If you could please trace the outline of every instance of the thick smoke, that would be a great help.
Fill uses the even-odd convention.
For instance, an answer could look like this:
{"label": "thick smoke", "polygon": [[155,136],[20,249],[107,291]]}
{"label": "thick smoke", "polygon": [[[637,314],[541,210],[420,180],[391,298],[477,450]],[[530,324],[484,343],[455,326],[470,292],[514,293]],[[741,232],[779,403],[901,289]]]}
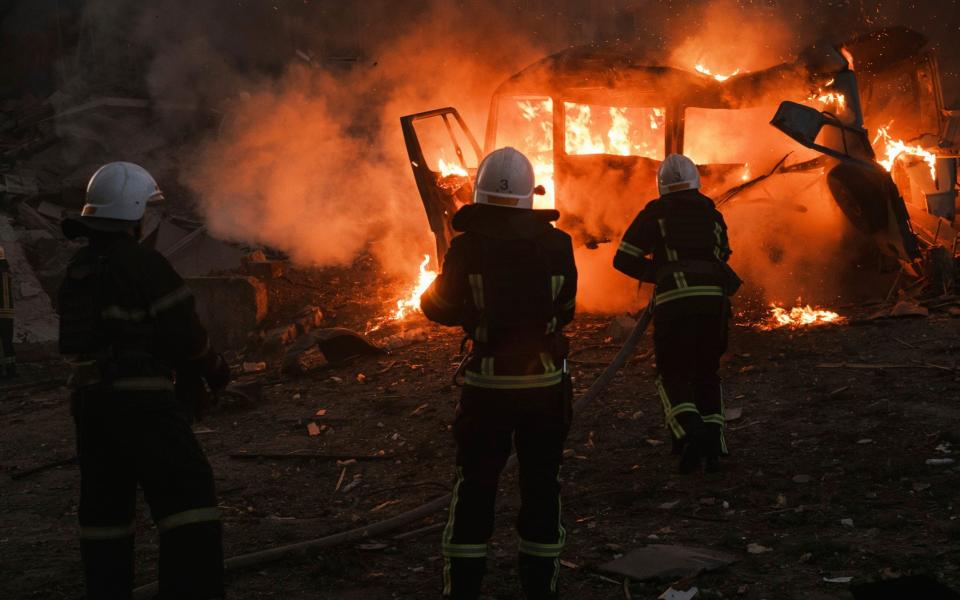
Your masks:
{"label": "thick smoke", "polygon": [[440,5],[410,20],[397,35],[377,45],[366,65],[338,73],[308,65],[293,65],[281,76],[237,98],[218,138],[205,143],[197,155],[196,167],[187,171],[186,182],[201,197],[203,210],[213,232],[227,238],[254,241],[285,250],[298,262],[317,265],[347,264],[368,245],[388,271],[409,273],[433,246],[400,133],[399,116],[455,103],[478,134],[490,95],[499,81],[539,55],[521,36],[512,37],[509,44],[491,44],[488,32],[504,30],[509,25],[496,11],[481,11],[469,28],[462,27],[463,12]]}

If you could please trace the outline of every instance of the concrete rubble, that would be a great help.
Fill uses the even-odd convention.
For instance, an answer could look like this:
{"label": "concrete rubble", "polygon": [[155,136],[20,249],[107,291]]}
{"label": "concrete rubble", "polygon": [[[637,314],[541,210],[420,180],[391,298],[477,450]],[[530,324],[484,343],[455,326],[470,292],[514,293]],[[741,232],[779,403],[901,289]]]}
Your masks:
{"label": "concrete rubble", "polygon": [[[30,348],[39,346],[48,347],[54,352],[59,330],[59,320],[48,295],[44,290],[28,260],[20,239],[21,231],[16,230],[10,218],[0,216],[0,244],[4,249],[14,277],[14,303],[16,314],[14,329],[14,339],[17,346]],[[18,353],[22,353],[22,349],[18,347]]]}
{"label": "concrete rubble", "polygon": [[250,333],[256,331],[267,315],[268,307],[267,289],[262,282],[252,277],[237,275],[193,277],[186,278],[186,282],[194,294],[198,316],[207,328],[212,344],[219,348],[236,348],[245,344]]}

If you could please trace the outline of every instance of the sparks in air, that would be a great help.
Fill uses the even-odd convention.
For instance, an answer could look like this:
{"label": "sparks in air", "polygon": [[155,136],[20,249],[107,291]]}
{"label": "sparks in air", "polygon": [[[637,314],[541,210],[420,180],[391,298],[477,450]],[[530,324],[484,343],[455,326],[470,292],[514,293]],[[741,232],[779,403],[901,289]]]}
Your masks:
{"label": "sparks in air", "polygon": [[420,297],[437,277],[438,273],[428,268],[429,263],[431,258],[429,254],[425,254],[423,260],[419,266],[419,273],[418,278],[414,286],[406,297],[397,301],[397,308],[391,317],[395,320],[401,320],[413,313],[420,312]]}
{"label": "sparks in air", "polygon": [[875,146],[882,141],[883,145],[882,157],[878,158],[878,163],[888,171],[892,171],[895,162],[902,156],[914,156],[922,159],[928,166],[932,180],[936,180],[936,155],[915,144],[910,145],[899,139],[893,139],[889,132],[889,125],[885,127],[880,127],[873,142]]}
{"label": "sparks in air", "polygon": [[771,304],[770,314],[761,325],[762,329],[770,330],[784,327],[793,328],[831,324],[837,324],[843,322],[844,318],[837,313],[832,311],[812,308],[810,305],[798,306],[789,309]]}
{"label": "sparks in air", "polygon": [[738,68],[731,73],[726,75],[722,74],[716,74],[701,64],[695,64],[695,70],[700,73],[712,77],[719,82],[723,82],[738,74],[742,71]]}

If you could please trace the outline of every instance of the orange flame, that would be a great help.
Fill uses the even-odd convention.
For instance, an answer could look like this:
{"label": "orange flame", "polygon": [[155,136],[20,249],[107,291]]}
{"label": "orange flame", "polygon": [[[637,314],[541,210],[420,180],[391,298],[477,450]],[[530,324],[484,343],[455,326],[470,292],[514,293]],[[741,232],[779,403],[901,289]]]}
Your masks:
{"label": "orange flame", "polygon": [[892,170],[895,163],[901,156],[914,156],[923,159],[928,165],[932,179],[936,180],[936,155],[924,149],[918,145],[909,145],[902,140],[897,139],[893,139],[889,132],[889,123],[887,126],[878,128],[878,132],[873,142],[875,146],[881,139],[884,144],[884,158],[878,158],[878,163],[885,168],[888,172]]}
{"label": "orange flame", "polygon": [[846,99],[844,94],[832,91],[824,91],[822,88],[810,95],[809,100],[818,102],[825,105],[834,105],[841,112],[846,108]]}
{"label": "orange flame", "polygon": [[[644,108],[632,107],[601,107],[563,102],[565,134],[565,152],[569,155],[607,154],[622,156],[636,155],[651,158],[662,158],[662,131],[665,125],[665,109],[657,107]],[[536,183],[544,186],[546,194],[534,197],[534,209],[555,208],[555,187],[553,153],[553,112],[554,108],[552,99],[518,99],[516,104],[520,117],[534,126],[527,129],[519,148],[527,155],[533,165]]]}
{"label": "orange flame", "polygon": [[611,107],[607,108],[610,124],[606,131],[599,130],[593,120],[592,106],[565,102],[565,150],[567,154],[574,155],[605,154],[621,156],[637,155],[655,159],[661,150],[659,140],[659,134],[651,134],[664,126],[665,110],[657,107],[645,108]]}
{"label": "orange flame", "polygon": [[695,64],[695,70],[700,73],[712,77],[719,82],[723,82],[734,76],[738,75],[742,70],[738,68],[731,73],[726,75],[713,73],[710,69],[701,64]]}
{"label": "orange flame", "polygon": [[543,186],[545,190],[545,195],[534,196],[534,209],[551,209],[555,207],[555,190],[553,156],[553,124],[552,119],[553,101],[548,98],[541,101],[524,100],[516,102],[523,118],[527,121],[538,123],[534,133],[528,134],[524,140],[524,150],[533,165],[536,183]]}
{"label": "orange flame", "polygon": [[443,178],[452,175],[461,176],[468,176],[468,172],[460,165],[453,163],[448,163],[441,158],[438,161],[438,170]]}
{"label": "orange flame", "polygon": [[424,258],[419,267],[419,272],[418,279],[406,298],[397,301],[397,309],[391,317],[395,320],[401,320],[413,313],[420,312],[420,297],[437,277],[438,273],[432,270],[427,268],[431,258],[429,254],[425,254]]}
{"label": "orange flame", "polygon": [[835,324],[843,322],[844,318],[835,312],[823,309],[814,309],[808,304],[804,306],[798,306],[788,309],[771,304],[770,314],[761,325],[761,329],[770,330],[783,327],[795,328],[828,324]]}

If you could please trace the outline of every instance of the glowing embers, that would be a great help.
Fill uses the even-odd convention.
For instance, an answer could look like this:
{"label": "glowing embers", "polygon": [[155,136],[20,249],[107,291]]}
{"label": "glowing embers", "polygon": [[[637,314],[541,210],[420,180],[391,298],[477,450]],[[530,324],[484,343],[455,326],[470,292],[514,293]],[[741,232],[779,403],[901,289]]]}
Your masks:
{"label": "glowing embers", "polygon": [[698,63],[694,66],[696,71],[704,75],[714,78],[716,81],[723,82],[740,73],[741,69],[737,68],[732,72],[726,75],[722,74],[714,73],[709,69],[703,65]]}
{"label": "glowing embers", "polygon": [[932,179],[936,181],[936,155],[917,145],[910,145],[899,139],[893,139],[889,133],[890,123],[886,126],[879,128],[873,142],[875,147],[882,140],[883,148],[882,156],[878,157],[877,162],[888,171],[892,171],[893,167],[897,160],[903,156],[911,156],[920,158],[928,165]]}
{"label": "glowing embers", "polygon": [[565,152],[569,155],[588,155],[603,154],[623,156],[638,156],[662,161],[664,148],[665,109],[657,107],[604,107],[565,102]]}
{"label": "glowing embers", "polygon": [[819,308],[812,308],[809,304],[802,306],[797,306],[788,309],[774,304],[770,307],[770,312],[766,319],[759,324],[759,329],[770,330],[781,328],[797,328],[841,323],[845,321],[844,317],[835,312]]}
{"label": "glowing embers", "polygon": [[406,297],[397,301],[397,308],[392,317],[393,320],[401,320],[413,313],[420,312],[420,297],[437,277],[438,273],[432,270],[427,267],[431,259],[430,254],[425,254],[423,260],[419,266],[419,274],[416,282]]}

